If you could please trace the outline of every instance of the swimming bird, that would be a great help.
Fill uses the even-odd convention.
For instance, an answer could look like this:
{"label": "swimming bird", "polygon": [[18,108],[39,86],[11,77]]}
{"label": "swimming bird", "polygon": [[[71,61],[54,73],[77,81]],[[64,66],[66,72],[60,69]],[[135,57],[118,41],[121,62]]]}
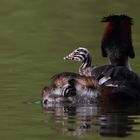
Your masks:
{"label": "swimming bird", "polygon": [[129,58],[133,58],[135,57],[135,53],[133,48],[132,41],[131,29],[132,23],[132,18],[126,15],[109,15],[111,16],[103,17],[102,22],[106,22],[107,23],[104,30],[102,38],[101,45],[102,56],[105,57],[109,58],[109,60],[112,65],[119,66],[125,66],[129,68],[131,70],[130,64],[129,64],[128,60]]}
{"label": "swimming bird", "polygon": [[78,78],[76,77],[81,76],[79,74],[71,72],[64,72],[56,74],[55,75],[51,77],[51,85],[49,87],[47,86],[44,87],[42,91],[42,104],[52,103],[56,103],[59,102],[64,101],[65,97],[65,95],[63,91],[63,90],[68,83],[69,80],[74,78]]}
{"label": "swimming bird", "polygon": [[52,82],[52,85],[48,87],[45,86],[43,89],[42,94],[42,104],[44,105],[50,103],[62,103],[66,102],[77,103],[92,103],[96,101],[95,98],[97,98],[96,84],[96,79],[92,78],[94,77],[88,77],[79,75],[79,76],[71,78],[73,77],[71,77],[67,78],[66,75],[64,76],[65,71],[64,73],[60,73],[55,75],[53,81],[55,81],[56,82]]}

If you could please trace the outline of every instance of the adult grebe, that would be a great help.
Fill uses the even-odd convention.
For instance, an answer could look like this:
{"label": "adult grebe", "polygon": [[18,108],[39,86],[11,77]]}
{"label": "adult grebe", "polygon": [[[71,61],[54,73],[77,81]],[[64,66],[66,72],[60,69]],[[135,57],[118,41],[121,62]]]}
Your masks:
{"label": "adult grebe", "polygon": [[126,66],[127,67],[131,70],[131,68],[128,62],[128,58],[134,58],[135,56],[134,50],[132,44],[131,32],[132,18],[128,16],[124,15],[112,15],[110,16],[104,17],[102,20],[102,22],[107,22],[107,24],[104,31],[101,44],[102,56],[104,57],[108,57],[112,65],[122,66]]}

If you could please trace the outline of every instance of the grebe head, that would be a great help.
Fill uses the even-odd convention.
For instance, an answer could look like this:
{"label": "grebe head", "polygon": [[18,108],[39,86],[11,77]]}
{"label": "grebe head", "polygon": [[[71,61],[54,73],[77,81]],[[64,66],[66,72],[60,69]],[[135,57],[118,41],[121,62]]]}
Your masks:
{"label": "grebe head", "polygon": [[76,90],[74,86],[75,86],[74,84],[75,80],[73,79],[72,79],[67,82],[69,83],[62,86],[64,87],[52,87],[54,86],[48,87],[44,87],[42,91],[42,105],[43,107],[50,106],[54,104],[72,103],[74,100],[75,95],[76,97]]}
{"label": "grebe head", "polygon": [[89,52],[86,48],[78,47],[80,48],[78,48],[69,54],[68,56],[64,57],[64,60],[78,61],[82,62],[82,63],[79,69],[79,74],[82,75],[91,76],[92,67],[91,69],[92,58]]}
{"label": "grebe head", "polygon": [[102,20],[102,22],[106,22],[106,24],[102,38],[101,47],[102,45],[102,54],[105,58],[106,57],[108,56],[108,52],[107,49],[112,48],[114,46],[118,46],[117,49],[121,49],[119,51],[119,53],[125,54],[124,53],[131,58],[134,58],[135,56],[135,55],[132,43],[131,30],[132,22],[133,24],[132,18],[126,15],[109,15],[111,16],[104,17]]}
{"label": "grebe head", "polygon": [[65,97],[61,96],[61,92],[60,88],[54,89],[51,87],[44,87],[42,91],[42,105],[45,106],[49,104],[55,103],[59,103],[65,99],[63,98]]}
{"label": "grebe head", "polygon": [[89,56],[89,51],[85,48],[80,47],[76,49],[75,50],[65,57],[64,56],[64,60],[69,60],[76,61],[80,61],[84,62]]}
{"label": "grebe head", "polygon": [[119,66],[124,66],[130,69],[131,69],[130,64],[129,66],[128,58],[134,58],[135,56],[134,48],[133,47],[132,38],[131,27],[133,23],[132,18],[126,15],[109,15],[111,16],[104,17],[102,20],[102,22],[105,22],[106,24],[103,34],[102,38],[101,45],[102,56],[105,57],[109,58],[109,62],[110,61],[112,65]]}

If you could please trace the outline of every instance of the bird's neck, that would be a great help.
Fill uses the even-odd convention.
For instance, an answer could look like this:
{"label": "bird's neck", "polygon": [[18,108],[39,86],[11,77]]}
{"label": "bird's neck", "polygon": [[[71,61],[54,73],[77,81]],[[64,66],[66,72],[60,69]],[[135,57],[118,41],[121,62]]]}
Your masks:
{"label": "bird's neck", "polygon": [[79,70],[80,75],[83,75],[83,70],[87,68],[87,67],[91,67],[92,59],[93,58],[89,55],[87,55],[83,61],[83,62],[80,67]]}
{"label": "bird's neck", "polygon": [[131,71],[132,71],[132,70],[131,66],[129,62],[129,58],[127,57],[125,58],[120,61],[112,61],[109,57],[109,61],[111,65],[119,66],[123,66],[127,68]]}

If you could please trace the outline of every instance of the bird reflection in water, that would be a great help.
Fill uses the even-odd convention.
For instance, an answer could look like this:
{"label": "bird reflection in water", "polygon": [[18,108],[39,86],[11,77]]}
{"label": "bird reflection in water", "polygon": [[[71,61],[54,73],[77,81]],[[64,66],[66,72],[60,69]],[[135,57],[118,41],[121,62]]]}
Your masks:
{"label": "bird reflection in water", "polygon": [[137,117],[131,117],[135,115],[137,115],[136,116],[140,114],[140,107],[136,104],[129,104],[131,103],[123,104],[115,104],[111,103],[105,104],[104,103],[91,105],[81,104],[71,104],[67,103],[69,104],[52,104],[49,106],[47,105],[43,106],[43,110],[45,114],[51,114],[52,122],[54,127],[53,128],[58,131],[64,134],[81,137],[81,136],[99,134],[102,136],[123,137],[125,137],[131,135],[134,130],[133,126],[134,124],[136,125],[140,123],[136,123]]}
{"label": "bird reflection in water", "polygon": [[123,137],[131,134],[132,128],[132,124],[134,124],[134,120],[129,118],[127,115],[123,114],[119,113],[121,114],[114,114],[102,115],[99,117],[100,123],[100,134],[104,136],[116,136]]}

